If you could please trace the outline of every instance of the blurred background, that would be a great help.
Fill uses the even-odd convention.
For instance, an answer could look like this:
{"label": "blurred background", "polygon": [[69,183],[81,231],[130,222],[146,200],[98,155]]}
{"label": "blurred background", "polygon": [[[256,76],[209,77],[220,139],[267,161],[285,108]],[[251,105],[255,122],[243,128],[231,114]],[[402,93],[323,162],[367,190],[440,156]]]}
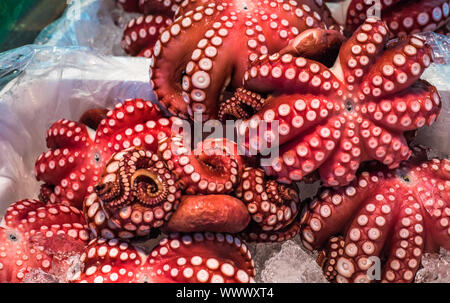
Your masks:
{"label": "blurred background", "polygon": [[19,47],[33,42],[42,29],[60,17],[68,3],[75,0],[0,0],[0,52]]}

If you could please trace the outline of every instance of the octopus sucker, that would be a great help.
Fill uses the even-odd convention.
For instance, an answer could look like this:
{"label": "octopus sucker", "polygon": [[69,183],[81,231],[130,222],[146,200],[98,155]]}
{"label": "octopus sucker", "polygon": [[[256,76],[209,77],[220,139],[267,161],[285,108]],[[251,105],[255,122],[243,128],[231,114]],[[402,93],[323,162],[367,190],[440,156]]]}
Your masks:
{"label": "octopus sucker", "polygon": [[[429,31],[435,31],[445,27],[449,16],[449,0],[434,0],[430,1],[422,0],[417,1],[397,0],[391,1],[380,1],[380,10],[382,20],[385,21],[390,31],[397,37],[403,37],[410,34]],[[345,10],[345,21],[339,20],[345,23],[345,29],[347,33],[352,33],[357,27],[363,23],[368,16],[374,14],[376,9],[373,2],[360,0],[347,0],[344,6]]]}
{"label": "octopus sucker", "polygon": [[241,182],[236,191],[236,196],[242,200],[246,205],[253,221],[258,224],[262,231],[275,231],[284,228],[293,222],[298,213],[299,203],[299,198],[297,193],[293,188],[275,181],[267,179],[263,170],[249,167],[244,169]]}
{"label": "octopus sucker", "polygon": [[159,244],[148,254],[138,247],[123,241],[116,239],[109,240],[101,238],[92,241],[80,259],[85,263],[84,270],[79,277],[72,281],[77,282],[118,283],[130,282],[141,283],[204,283],[208,282],[231,283],[248,283],[254,281],[255,271],[251,256],[245,244],[237,237],[230,234],[214,233],[189,233],[187,234],[173,233],[161,240]]}
{"label": "octopus sucker", "polygon": [[[46,204],[40,201],[27,199],[13,203],[7,208],[2,226],[0,228],[0,282],[23,282],[32,269],[37,269],[46,273],[51,273],[54,266],[65,266],[68,258],[82,252],[89,239],[82,213],[77,209],[60,204]],[[67,276],[71,275],[68,271]]]}
{"label": "octopus sucker", "polygon": [[[328,16],[327,9],[311,1],[305,1],[301,3],[269,1],[243,4],[235,1],[207,4],[194,1],[189,1],[184,8],[180,10],[179,15],[172,25],[162,34],[154,49],[154,63],[152,67],[151,80],[159,100],[173,113],[185,118],[193,118],[195,113],[201,113],[201,120],[217,117],[219,105],[223,98],[224,90],[240,87],[247,66],[262,55],[278,51],[287,45],[289,40],[306,30],[313,28],[325,29],[333,23]],[[174,27],[181,28],[181,33],[175,37],[169,33]]]}
{"label": "octopus sucker", "polygon": [[189,194],[224,194],[232,192],[237,185],[244,166],[242,155],[238,154],[237,144],[224,138],[218,139],[208,139],[202,142],[193,150],[187,145],[182,134],[175,134],[170,137],[162,138],[160,142],[159,153],[173,171],[179,178],[179,182],[184,191]]}
{"label": "octopus sucker", "polygon": [[150,236],[153,231],[163,225],[170,217],[177,208],[181,194],[177,184],[177,179],[171,172],[165,163],[155,154],[150,151],[135,147],[124,150],[113,156],[106,165],[99,182],[95,187],[95,191],[85,199],[83,209],[87,223],[92,233],[109,239],[117,237],[125,239]]}
{"label": "octopus sucker", "polygon": [[[263,56],[251,64],[244,77],[244,88],[251,93],[265,95],[264,106],[240,125],[238,131],[244,138],[246,148],[260,153],[276,141],[280,146],[280,152],[265,169],[267,173],[284,182],[297,181],[318,169],[322,180],[328,186],[348,185],[354,178],[361,162],[375,159],[391,168],[397,167],[401,161],[407,160],[411,154],[403,132],[429,125],[435,121],[441,107],[440,97],[435,88],[419,78],[433,60],[432,50],[421,38],[415,35],[403,38],[386,48],[389,38],[389,32],[384,22],[375,18],[368,18],[341,47],[335,66],[329,69],[319,62],[287,53],[283,55],[276,53],[269,56]],[[238,104],[238,95],[225,102]],[[273,129],[272,122],[279,122],[278,130]],[[246,115],[239,112],[240,117]]]}
{"label": "octopus sucker", "polygon": [[[308,249],[321,249],[319,261],[327,278],[332,281],[371,282],[375,280],[387,282],[413,282],[424,252],[435,251],[441,247],[447,250],[450,246],[450,234],[448,230],[449,204],[449,173],[443,173],[449,166],[449,159],[439,159],[425,160],[415,156],[403,163],[398,168],[390,170],[374,162],[368,171],[363,171],[346,189],[328,189],[321,193],[310,206],[305,209],[301,224],[300,236]],[[421,153],[416,148],[415,153]]]}
{"label": "octopus sucker", "polygon": [[164,118],[158,106],[148,101],[140,99],[129,99],[116,105],[114,109],[107,112],[106,117],[99,122],[93,138],[89,135],[89,127],[81,123],[62,119],[54,123],[47,132],[47,145],[49,150],[41,155],[36,162],[35,167],[37,180],[46,182],[42,186],[41,194],[44,200],[53,203],[59,202],[81,208],[84,198],[94,191],[94,187],[98,182],[104,166],[113,154],[127,148],[134,146],[140,146],[151,151],[157,151],[159,139],[170,134],[172,124],[178,118]]}

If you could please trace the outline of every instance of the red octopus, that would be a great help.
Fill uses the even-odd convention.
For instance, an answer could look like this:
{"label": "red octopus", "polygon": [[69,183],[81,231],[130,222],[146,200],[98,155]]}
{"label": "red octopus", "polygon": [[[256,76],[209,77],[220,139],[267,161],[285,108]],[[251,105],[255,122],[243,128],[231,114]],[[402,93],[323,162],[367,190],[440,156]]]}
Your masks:
{"label": "red octopus", "polygon": [[[441,247],[450,250],[450,159],[425,160],[417,158],[406,162],[393,171],[383,167],[362,172],[348,187],[340,189],[327,189],[306,208],[301,220],[301,235],[304,245],[310,249],[324,248],[318,260],[323,265],[324,273],[329,280],[339,282],[369,282],[375,279],[380,279],[384,282],[412,282],[420,265],[422,254],[426,251],[434,251]],[[382,272],[380,261],[377,257],[382,258],[383,267]]]}
{"label": "red octopus", "polygon": [[[190,152],[183,144],[182,136],[174,133],[169,141],[165,138],[160,140],[159,152],[155,153],[136,147],[129,148],[114,154],[106,164],[99,183],[94,186],[94,191],[84,201],[83,209],[87,223],[94,236],[109,239],[117,238],[128,239],[150,235],[161,228],[170,232],[227,232],[234,233],[243,232],[243,236],[254,241],[278,241],[284,238],[285,229],[297,217],[299,200],[297,192],[292,188],[272,180],[268,180],[261,169],[244,168],[245,164],[241,156],[237,154],[237,145],[226,139],[209,139],[202,142],[194,152]],[[265,234],[276,230],[276,237]],[[253,220],[250,226],[250,214]]]}
{"label": "red octopus", "polygon": [[0,228],[0,282],[22,282],[26,276],[32,270],[38,269],[44,272],[51,272],[56,264],[60,266],[71,256],[83,252],[89,238],[82,214],[78,209],[59,204],[47,205],[39,201],[26,199],[12,204],[7,209]]}
{"label": "red octopus", "polygon": [[[344,13],[345,30],[350,33],[354,31],[358,26],[362,24],[367,17],[376,13],[381,13],[380,17],[386,22],[389,29],[395,36],[400,37],[421,32],[444,29],[449,20],[449,0],[380,0],[376,1],[358,0],[344,0],[342,6]],[[376,5],[377,1],[380,4]]]}
{"label": "red octopus", "polygon": [[[320,0],[285,1],[265,0],[252,1],[236,0],[228,0],[220,2],[201,0],[191,0],[183,3],[175,21],[161,34],[154,47],[151,77],[152,86],[160,102],[164,104],[170,112],[184,118],[193,117],[195,113],[200,113],[203,120],[215,117],[224,92],[230,87],[240,87],[247,66],[261,55],[278,51],[288,45],[289,40],[295,38],[298,34],[310,29],[320,29],[325,30],[334,26],[334,21],[329,17],[329,12]],[[340,31],[329,31],[332,36],[340,36]]]}
{"label": "red octopus", "polygon": [[234,283],[238,282],[243,283],[252,282],[255,274],[253,261],[246,245],[239,238],[228,234],[212,233],[179,234],[175,233],[161,240],[158,246],[149,254],[131,244],[114,239],[108,240],[102,238],[94,240],[90,243],[82,257],[85,267],[84,271],[73,280],[76,282],[119,283],[192,283],[199,282]]}
{"label": "red octopus", "polygon": [[36,173],[38,181],[44,181],[41,192],[42,199],[53,203],[58,202],[80,208],[86,196],[94,191],[94,185],[99,182],[99,178],[105,164],[115,152],[134,146],[141,146],[150,151],[157,151],[159,139],[171,133],[171,126],[174,120],[164,118],[158,107],[150,102],[139,99],[131,99],[116,105],[115,109],[108,112],[105,119],[101,121],[95,133],[84,124],[63,119],[53,124],[47,132],[47,145],[50,150],[42,154],[36,162]]}
{"label": "red octopus", "polygon": [[[335,65],[330,70],[318,62],[290,54],[263,56],[245,74],[245,86],[249,91],[238,91],[231,103],[232,108],[247,108],[251,101],[256,104],[263,104],[254,116],[244,121],[238,128],[239,134],[245,138],[254,131],[255,135],[247,141],[247,149],[261,152],[261,147],[276,142],[280,143],[279,157],[274,157],[266,168],[267,173],[278,177],[281,182],[298,181],[317,169],[324,184],[329,186],[346,185],[352,181],[361,162],[375,159],[394,169],[411,154],[403,133],[434,122],[441,109],[440,97],[435,87],[418,78],[433,60],[432,50],[420,37],[413,36],[388,44],[389,33],[385,24],[378,19],[370,18],[354,32],[351,38],[342,45]],[[233,116],[235,111],[222,106],[221,116]],[[254,91],[269,95],[264,100]],[[242,93],[246,92],[246,98],[241,98]]]}

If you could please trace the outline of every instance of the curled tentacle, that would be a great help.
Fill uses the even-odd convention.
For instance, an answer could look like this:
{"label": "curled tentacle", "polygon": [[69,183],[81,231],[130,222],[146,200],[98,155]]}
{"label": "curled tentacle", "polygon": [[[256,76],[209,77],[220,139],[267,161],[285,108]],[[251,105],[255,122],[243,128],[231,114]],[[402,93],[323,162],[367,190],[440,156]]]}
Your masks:
{"label": "curled tentacle", "polygon": [[244,89],[242,88],[238,88],[235,93],[233,97],[222,103],[221,103],[219,107],[218,118],[220,121],[224,121],[230,118],[234,120],[241,119],[247,119],[253,114],[259,111],[265,103],[265,99],[260,96],[260,95]]}
{"label": "curled tentacle", "polygon": [[243,166],[243,161],[242,156],[238,154],[237,145],[233,142],[223,138],[219,139],[208,139],[200,143],[195,150],[191,150],[185,141],[183,135],[179,134],[175,134],[170,137],[163,138],[160,142],[159,147],[159,152],[161,156],[168,164],[170,168],[179,178],[179,183],[187,194],[222,194],[232,192],[238,182]]}
{"label": "curled tentacle", "polygon": [[89,227],[94,234],[110,239],[115,237],[126,238],[150,235],[153,229],[160,227],[167,221],[178,206],[179,200],[181,194],[177,186],[176,178],[156,154],[142,149],[133,147],[115,154],[106,165],[99,183],[95,188],[95,192],[86,198],[83,209]]}
{"label": "curled tentacle", "polygon": [[253,221],[258,224],[262,231],[276,231],[284,228],[290,224],[297,215],[298,211],[299,199],[297,192],[291,187],[287,185],[279,183],[273,180],[267,180],[264,170],[246,167],[242,175],[242,179],[240,184],[236,191],[236,195],[246,204],[249,212]]}

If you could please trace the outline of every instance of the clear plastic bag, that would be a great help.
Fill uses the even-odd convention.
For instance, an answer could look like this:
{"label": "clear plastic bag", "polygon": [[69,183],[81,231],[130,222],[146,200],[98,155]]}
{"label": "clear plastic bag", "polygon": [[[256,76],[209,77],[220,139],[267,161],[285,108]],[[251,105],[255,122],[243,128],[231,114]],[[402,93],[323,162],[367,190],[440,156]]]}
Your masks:
{"label": "clear plastic bag", "polygon": [[39,191],[39,185],[34,176],[34,163],[41,152],[45,151],[45,132],[52,123],[62,118],[78,120],[85,110],[97,107],[111,107],[118,102],[127,98],[140,98],[154,100],[149,80],[149,70],[150,60],[142,58],[108,57],[99,56],[88,50],[80,48],[64,48],[44,46],[27,46],[0,54],[0,83],[4,87],[0,92],[0,146],[0,215],[2,215],[9,204],[15,201],[26,198],[36,198]]}

